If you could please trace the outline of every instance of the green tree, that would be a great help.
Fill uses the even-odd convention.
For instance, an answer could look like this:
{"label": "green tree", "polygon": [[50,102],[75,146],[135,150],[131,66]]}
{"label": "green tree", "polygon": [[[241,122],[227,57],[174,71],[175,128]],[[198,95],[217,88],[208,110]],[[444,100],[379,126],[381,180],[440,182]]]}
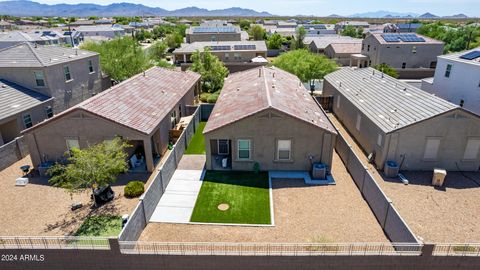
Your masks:
{"label": "green tree", "polygon": [[211,93],[218,91],[223,87],[224,79],[229,74],[228,70],[224,65],[219,59],[219,58],[211,53],[209,48],[205,48],[204,52],[199,52],[198,50],[192,54],[191,59],[193,63],[189,69],[200,74],[202,83],[202,90]]}
{"label": "green tree", "polygon": [[148,54],[150,59],[157,62],[161,61],[165,58],[168,47],[164,42],[158,41],[154,43],[148,48]]}
{"label": "green tree", "polygon": [[183,38],[181,34],[177,32],[175,32],[171,34],[166,35],[165,42],[167,44],[169,48],[176,48],[180,47],[181,43],[183,42]]}
{"label": "green tree", "polygon": [[116,138],[110,141],[106,141],[89,147],[85,149],[79,149],[75,148],[71,149],[67,165],[57,164],[50,168],[48,172],[52,176],[48,182],[56,187],[66,188],[69,192],[80,192],[89,189],[93,190],[96,188],[103,187],[115,182],[118,174],[128,171],[127,160],[127,154],[124,150],[131,146],[119,138]]}
{"label": "green tree", "polygon": [[151,67],[150,61],[147,55],[137,43],[136,41],[129,37],[124,37],[98,43],[94,42],[87,42],[81,45],[80,49],[83,49],[96,52],[100,54],[100,64],[102,71],[109,75],[111,79],[118,81],[122,81],[131,77]]}
{"label": "green tree", "polygon": [[275,33],[269,37],[267,43],[268,49],[277,50],[281,48],[283,42],[283,38],[280,34],[276,33]]}
{"label": "green tree", "polygon": [[360,27],[361,28],[355,28],[355,27],[351,25],[347,25],[344,30],[343,30],[339,33],[343,36],[349,36],[353,38],[362,38],[364,30]]}
{"label": "green tree", "polygon": [[151,39],[152,37],[152,33],[143,29],[138,30],[140,31],[136,31],[134,36],[137,41],[142,42],[148,39]]}
{"label": "green tree", "polygon": [[384,63],[380,64],[372,67],[394,78],[398,78],[398,73],[395,69],[388,65]]}
{"label": "green tree", "polygon": [[322,79],[326,75],[336,70],[338,67],[336,63],[322,55],[314,54],[305,49],[301,49],[295,50],[282,54],[274,60],[273,65],[279,68],[296,75],[302,82],[306,82],[310,81],[317,79]]}
{"label": "green tree", "polygon": [[250,29],[251,20],[250,22],[250,20],[242,19],[241,21],[240,19],[239,25],[242,30],[246,30],[245,31]]}
{"label": "green tree", "polygon": [[461,51],[474,48],[477,45],[476,40],[480,38],[480,29],[469,25],[465,26],[461,26],[450,24],[447,25],[441,22],[434,22],[436,23],[425,24],[420,27],[417,31],[419,34],[435,39],[445,42],[444,53],[455,52]]}
{"label": "green tree", "polygon": [[266,34],[264,28],[259,25],[254,25],[250,30],[250,37],[254,40],[264,40]]}
{"label": "green tree", "polygon": [[297,28],[296,33],[296,38],[295,36],[296,44],[295,49],[301,49],[305,47],[304,40],[307,31],[306,30],[302,25],[301,27]]}

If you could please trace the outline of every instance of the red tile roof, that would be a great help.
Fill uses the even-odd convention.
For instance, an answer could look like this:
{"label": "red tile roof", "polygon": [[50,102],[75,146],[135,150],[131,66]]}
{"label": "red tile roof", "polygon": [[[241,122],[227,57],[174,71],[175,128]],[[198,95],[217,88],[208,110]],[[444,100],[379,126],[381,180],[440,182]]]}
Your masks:
{"label": "red tile roof", "polygon": [[225,81],[224,86],[212,112],[203,133],[207,133],[269,108],[272,108],[313,125],[336,134],[336,131],[324,112],[313,99],[301,81],[294,75],[277,68],[262,67],[252,69],[245,71],[231,74]]}

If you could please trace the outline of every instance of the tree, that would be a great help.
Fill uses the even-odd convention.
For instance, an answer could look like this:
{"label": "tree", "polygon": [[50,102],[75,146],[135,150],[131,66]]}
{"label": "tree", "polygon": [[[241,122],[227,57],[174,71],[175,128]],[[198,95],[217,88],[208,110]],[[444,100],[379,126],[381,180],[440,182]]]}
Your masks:
{"label": "tree", "polygon": [[242,30],[249,30],[251,22],[250,20],[242,19],[241,21],[240,19],[239,25]]}
{"label": "tree", "polygon": [[154,43],[148,48],[148,54],[150,59],[157,62],[161,61],[165,58],[168,47],[164,42],[158,41]]}
{"label": "tree", "polygon": [[436,23],[425,24],[420,27],[417,31],[419,34],[435,39],[443,41],[445,44],[444,49],[444,53],[455,52],[461,51],[474,48],[477,46],[476,40],[480,40],[480,29],[469,25],[465,26],[460,26],[451,24],[447,25],[440,22],[434,22]]}
{"label": "tree", "polygon": [[180,47],[181,43],[183,42],[183,38],[182,35],[177,32],[173,33],[166,36],[165,41],[169,48],[176,48]]}
{"label": "tree", "polygon": [[388,65],[384,63],[380,64],[372,67],[394,78],[398,78],[398,73],[395,69]]}
{"label": "tree", "polygon": [[143,29],[140,30],[135,32],[135,39],[140,42],[147,40],[152,38],[152,33]]}
{"label": "tree", "polygon": [[349,36],[353,38],[362,38],[363,34],[363,28],[355,28],[355,27],[351,25],[347,25],[344,30],[343,30],[339,33],[343,36]]}
{"label": "tree", "polygon": [[277,67],[291,73],[296,75],[302,82],[306,82],[310,81],[317,79],[322,79],[326,75],[336,70],[338,67],[336,63],[322,55],[314,54],[305,49],[299,49],[282,54],[274,60],[273,64]]}
{"label": "tree", "polygon": [[265,38],[265,30],[259,25],[254,25],[250,30],[250,35],[253,40],[264,40]]}
{"label": "tree", "polygon": [[295,41],[296,39],[296,45],[295,49],[301,49],[305,47],[304,43],[304,39],[306,35],[306,29],[302,26],[298,28],[297,28],[296,32],[296,36]]}
{"label": "tree", "polygon": [[211,53],[209,48],[205,48],[203,52],[197,51],[192,54],[191,59],[193,63],[189,69],[200,74],[202,82],[202,90],[211,93],[218,91],[223,87],[224,80],[228,73],[228,69],[224,65],[219,59],[219,58]]}
{"label": "tree", "polygon": [[95,188],[104,187],[116,181],[117,175],[128,170],[127,161],[127,154],[124,150],[131,146],[119,138],[114,139],[97,144],[84,149],[73,148],[70,152],[67,165],[57,164],[48,170],[48,173],[53,176],[49,179],[49,183],[56,187],[66,188],[69,192],[80,192],[89,189],[93,192]]}
{"label": "tree", "polygon": [[111,79],[118,81],[122,81],[131,77],[151,67],[150,61],[147,55],[137,43],[135,40],[129,37],[124,37],[122,38],[117,38],[110,41],[105,41],[100,43],[92,42],[87,42],[81,45],[81,49],[83,49],[96,52],[100,54],[100,64],[102,71],[109,75]]}
{"label": "tree", "polygon": [[280,34],[276,33],[275,33],[269,37],[267,43],[268,49],[277,50],[281,48],[283,42],[283,38]]}

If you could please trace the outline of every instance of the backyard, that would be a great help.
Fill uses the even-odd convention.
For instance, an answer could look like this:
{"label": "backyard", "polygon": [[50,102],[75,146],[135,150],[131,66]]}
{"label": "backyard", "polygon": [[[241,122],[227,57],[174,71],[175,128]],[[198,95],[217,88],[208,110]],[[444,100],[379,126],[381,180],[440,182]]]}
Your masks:
{"label": "backyard", "polygon": [[191,222],[216,223],[255,224],[271,224],[270,212],[269,181],[267,172],[237,172],[207,171],[191,217]]}
{"label": "backyard", "polygon": [[206,124],[206,122],[200,122],[198,127],[187,148],[184,154],[190,155],[193,154],[205,154],[205,143],[203,133],[204,128]]}

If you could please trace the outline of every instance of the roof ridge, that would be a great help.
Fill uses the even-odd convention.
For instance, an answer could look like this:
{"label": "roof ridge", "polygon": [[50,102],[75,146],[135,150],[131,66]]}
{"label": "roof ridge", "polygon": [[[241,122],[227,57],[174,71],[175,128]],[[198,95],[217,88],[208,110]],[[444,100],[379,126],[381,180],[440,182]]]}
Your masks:
{"label": "roof ridge", "polygon": [[263,73],[265,85],[265,88],[267,100],[267,107],[272,107],[272,104],[270,94],[271,94],[269,90],[267,78],[266,76],[265,67],[262,66],[260,70]]}
{"label": "roof ridge", "polygon": [[35,51],[31,44],[27,42],[23,43],[26,45],[27,45],[27,46],[33,54],[38,61],[42,66],[46,66],[46,64],[42,62],[42,61],[38,55]]}

